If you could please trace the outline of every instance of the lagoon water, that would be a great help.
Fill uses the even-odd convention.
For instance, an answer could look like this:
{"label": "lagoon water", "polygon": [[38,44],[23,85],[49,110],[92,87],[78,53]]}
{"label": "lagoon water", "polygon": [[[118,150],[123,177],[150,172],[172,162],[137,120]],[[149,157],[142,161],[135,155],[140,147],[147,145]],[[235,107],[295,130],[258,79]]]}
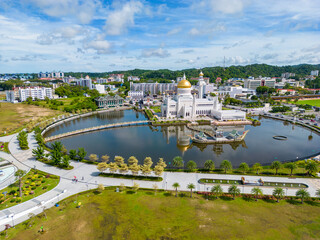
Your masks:
{"label": "lagoon water", "polygon": [[[182,156],[185,162],[193,160],[197,163],[198,167],[202,167],[205,161],[209,159],[213,160],[218,167],[222,160],[226,159],[231,161],[234,167],[238,167],[241,162],[247,162],[250,166],[259,161],[262,164],[268,164],[275,160],[283,161],[288,161],[319,153],[320,136],[302,127],[276,120],[262,118],[260,126],[242,126],[235,128],[240,132],[246,130],[250,130],[243,143],[207,145],[201,145],[190,143],[189,136],[195,134],[184,126],[156,127],[149,126],[129,127],[105,130],[64,138],[59,140],[63,143],[68,150],[84,147],[88,154],[94,153],[100,156],[106,154],[112,158],[116,155],[122,156],[126,159],[133,155],[142,163],[144,158],[150,156],[156,163],[161,156],[166,161],[169,168],[172,163],[172,159],[176,156]],[[130,110],[125,111],[111,112],[102,113],[88,117],[82,118],[65,123],[50,130],[45,137],[84,128],[111,123],[144,120],[147,118],[141,113]],[[280,141],[272,138],[276,135],[282,135],[287,137],[287,141]],[[233,127],[219,128],[226,134],[231,131]]]}

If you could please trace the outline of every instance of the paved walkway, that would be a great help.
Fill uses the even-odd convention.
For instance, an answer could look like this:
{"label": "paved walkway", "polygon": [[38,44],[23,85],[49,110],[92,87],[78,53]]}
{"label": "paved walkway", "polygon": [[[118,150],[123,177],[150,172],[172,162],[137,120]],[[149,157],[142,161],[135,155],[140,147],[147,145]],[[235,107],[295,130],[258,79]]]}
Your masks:
{"label": "paved walkway", "polygon": [[[59,201],[69,196],[82,191],[95,188],[101,183],[107,186],[118,186],[122,183],[128,186],[132,186],[134,182],[138,183],[142,188],[153,188],[153,184],[157,184],[159,188],[170,190],[174,190],[172,186],[176,181],[181,185],[180,190],[186,191],[188,183],[193,183],[196,187],[196,191],[209,191],[212,185],[199,183],[199,178],[212,178],[219,179],[240,180],[241,175],[204,174],[200,173],[167,172],[163,173],[163,182],[153,182],[145,181],[99,177],[96,165],[92,165],[79,162],[72,162],[71,164],[75,168],[71,170],[65,170],[54,167],[35,160],[32,154],[32,149],[36,148],[37,144],[33,133],[28,136],[30,149],[25,151],[20,150],[16,136],[10,140],[9,147],[12,155],[10,160],[18,167],[28,171],[32,167],[61,177],[60,182],[56,188],[44,194],[33,199],[2,211],[0,211],[0,230],[4,229],[5,224],[12,225],[12,221],[16,224],[26,220],[28,218],[28,214],[32,213],[37,214],[43,211],[43,207],[49,208]],[[316,179],[299,178],[295,179],[291,178],[275,177],[262,177],[264,181],[294,183],[303,183],[309,186],[308,190],[312,196],[315,196],[315,192],[320,186],[320,180]],[[253,186],[240,186],[241,193],[250,193]],[[272,194],[273,187],[260,187],[265,194]],[[297,189],[286,189],[286,195],[290,196],[294,196]],[[257,181],[261,176],[244,176],[248,180]],[[75,176],[80,180],[75,185],[72,180]],[[227,193],[228,185],[222,185],[223,191]]]}

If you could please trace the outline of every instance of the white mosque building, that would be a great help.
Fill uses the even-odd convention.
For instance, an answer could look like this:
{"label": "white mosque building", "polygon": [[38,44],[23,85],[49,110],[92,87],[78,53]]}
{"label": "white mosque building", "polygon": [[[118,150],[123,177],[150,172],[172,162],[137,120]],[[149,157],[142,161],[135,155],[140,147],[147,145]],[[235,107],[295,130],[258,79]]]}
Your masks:
{"label": "white mosque building", "polygon": [[200,72],[197,86],[193,89],[198,89],[198,99],[196,96],[191,94],[191,83],[187,80],[185,74],[182,80],[178,83],[177,88],[177,94],[172,97],[168,96],[164,96],[163,103],[161,106],[161,116],[167,118],[191,119],[195,119],[200,116],[208,116],[214,118],[218,120],[245,120],[246,116],[245,112],[237,110],[222,110],[222,104],[219,102],[218,97],[207,96],[207,98],[204,98],[204,93],[206,84],[203,78],[203,74],[204,73]]}

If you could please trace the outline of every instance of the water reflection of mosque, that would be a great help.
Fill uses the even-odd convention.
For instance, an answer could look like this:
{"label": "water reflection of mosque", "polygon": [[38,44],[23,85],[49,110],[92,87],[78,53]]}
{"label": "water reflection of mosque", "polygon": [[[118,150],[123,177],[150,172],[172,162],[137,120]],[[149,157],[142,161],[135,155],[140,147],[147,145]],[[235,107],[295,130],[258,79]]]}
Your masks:
{"label": "water reflection of mosque", "polygon": [[[212,148],[212,150],[217,156],[221,155],[224,151],[223,150],[224,145],[230,145],[233,150],[236,150],[240,145],[244,148],[247,148],[246,144],[244,140],[240,142],[234,142],[222,144],[198,144],[191,141],[191,137],[198,133],[189,129],[184,125],[182,126],[167,126],[161,127],[161,131],[163,134],[163,136],[166,140],[167,144],[171,143],[170,142],[170,138],[176,138],[177,142],[177,148],[183,153],[190,149],[194,147],[198,148],[200,151],[204,151],[207,148]],[[201,131],[205,131],[213,133],[216,132],[220,132],[226,134],[231,132],[234,130],[241,132],[245,131],[245,126],[241,125],[241,126],[217,126],[205,125],[201,125],[196,127]]]}

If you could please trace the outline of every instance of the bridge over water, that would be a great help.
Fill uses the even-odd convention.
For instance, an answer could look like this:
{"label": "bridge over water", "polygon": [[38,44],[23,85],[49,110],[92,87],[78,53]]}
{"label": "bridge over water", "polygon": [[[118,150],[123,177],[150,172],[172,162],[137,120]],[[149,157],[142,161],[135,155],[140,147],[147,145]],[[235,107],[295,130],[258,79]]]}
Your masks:
{"label": "bridge over water", "polygon": [[132,126],[147,125],[151,123],[151,121],[147,120],[143,120],[145,121],[138,121],[126,122],[110,124],[87,128],[73,131],[60,134],[54,136],[48,137],[44,139],[45,142],[52,141],[62,138],[74,135],[96,131],[104,129],[108,129],[115,128]]}

